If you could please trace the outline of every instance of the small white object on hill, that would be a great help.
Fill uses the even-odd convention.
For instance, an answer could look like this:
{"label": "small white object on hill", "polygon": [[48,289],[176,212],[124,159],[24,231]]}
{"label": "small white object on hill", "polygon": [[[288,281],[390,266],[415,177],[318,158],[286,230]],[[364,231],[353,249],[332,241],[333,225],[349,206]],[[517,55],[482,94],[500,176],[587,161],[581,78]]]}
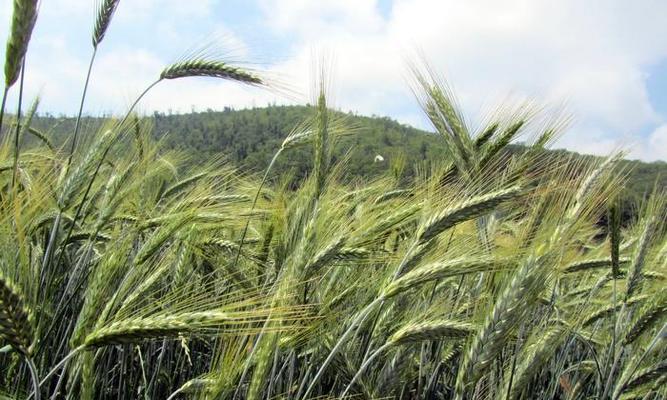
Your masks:
{"label": "small white object on hill", "polygon": [[384,157],[380,155],[376,155],[374,159],[374,162],[382,162],[384,161]]}

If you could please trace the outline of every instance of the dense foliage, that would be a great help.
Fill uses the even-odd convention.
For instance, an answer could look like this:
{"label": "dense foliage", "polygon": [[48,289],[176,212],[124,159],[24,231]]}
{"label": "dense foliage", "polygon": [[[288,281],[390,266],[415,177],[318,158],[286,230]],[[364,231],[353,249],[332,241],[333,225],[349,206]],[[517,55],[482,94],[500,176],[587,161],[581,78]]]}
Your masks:
{"label": "dense foliage", "polygon": [[[33,106],[24,117],[7,117],[0,133],[0,398],[128,399],[132,398],[299,399],[322,397],[481,399],[661,399],[667,394],[667,289],[667,193],[656,185],[641,201],[635,218],[623,227],[619,199],[628,177],[619,153],[603,159],[550,152],[544,149],[556,136],[559,123],[541,124],[534,113],[518,109],[476,129],[467,125],[451,96],[431,75],[415,72],[415,93],[437,133],[429,136],[401,128],[385,129],[390,146],[428,140],[429,163],[414,154],[393,157],[388,167],[356,173],[355,159],[339,150],[363,134],[352,118],[329,110],[325,91],[320,88],[315,106],[299,108],[276,108],[227,114],[248,117],[234,129],[253,124],[252,113],[295,112],[288,135],[279,135],[287,118],[276,117],[270,140],[247,141],[242,134],[206,136],[202,127],[184,125],[165,140],[154,139],[168,122],[132,117],[131,110],[122,118],[75,120],[63,145],[54,145],[55,129],[38,125]],[[151,87],[166,80],[202,75],[262,86],[262,78],[216,60],[192,59],[168,66]],[[246,148],[238,162],[257,154],[257,175],[189,150],[170,150],[189,137],[225,142],[234,149]],[[117,2],[102,1],[92,43],[96,52]],[[525,147],[510,149],[510,141],[523,134]],[[14,18],[21,18],[22,7],[36,4],[18,0]],[[360,164],[367,163],[373,148],[362,151]]]}
{"label": "dense foliage", "polygon": [[[199,158],[210,159],[221,156],[245,170],[259,172],[267,167],[274,153],[288,134],[311,114],[308,106],[268,106],[270,107],[241,110],[210,111],[198,113],[169,115],[155,112],[151,117],[143,117],[153,124],[153,137],[161,142],[164,148],[191,151]],[[423,160],[435,160],[442,155],[443,143],[434,135],[400,124],[387,118],[365,117],[349,114],[336,113],[337,117],[346,119],[348,128],[355,133],[339,144],[333,156],[337,159],[344,157],[348,158],[350,178],[362,178],[376,177],[385,172],[395,156],[406,157],[405,164],[411,166]],[[67,140],[67,134],[73,130],[76,118],[70,117],[37,116],[33,121],[35,128],[48,133],[57,147]],[[279,175],[290,172],[301,178],[305,177],[312,163],[312,156],[309,151],[297,149],[289,159],[279,159],[273,170]],[[93,130],[104,122],[103,118],[84,118],[84,124]],[[381,155],[387,162],[373,163],[375,155]],[[413,173],[413,169],[405,169],[406,177]]]}
{"label": "dense foliage", "polygon": [[[245,171],[261,172],[266,168],[285,136],[309,116],[310,110],[308,106],[270,106],[262,108],[201,112],[185,114],[173,114],[155,113],[150,117],[143,117],[153,125],[152,136],[160,141],[163,148],[193,152],[198,160],[212,159],[222,156]],[[346,158],[347,162],[345,176],[348,180],[376,178],[396,167],[397,163],[405,166],[401,169],[403,181],[413,180],[416,166],[443,161],[444,143],[434,134],[409,127],[385,117],[368,117],[350,114],[336,113],[338,117],[346,119],[349,129],[355,133],[339,144],[333,154],[334,159]],[[662,161],[649,163],[637,161],[621,161],[620,166],[629,173],[622,196],[627,220],[634,214],[645,196],[653,190],[654,186],[667,187],[667,163]],[[42,132],[47,132],[56,146],[64,144],[74,127],[75,117],[36,116],[33,120],[33,126]],[[274,167],[275,175],[280,176],[290,173],[301,179],[306,176],[312,163],[311,152],[297,148],[290,157],[278,160]],[[82,120],[89,131],[95,131],[104,122],[104,118],[89,118]],[[505,149],[510,152],[522,151],[523,145],[510,145]],[[565,156],[572,154],[562,150],[550,150]],[[375,162],[375,155],[381,155],[385,162]],[[28,143],[35,143],[37,139],[28,139]]]}

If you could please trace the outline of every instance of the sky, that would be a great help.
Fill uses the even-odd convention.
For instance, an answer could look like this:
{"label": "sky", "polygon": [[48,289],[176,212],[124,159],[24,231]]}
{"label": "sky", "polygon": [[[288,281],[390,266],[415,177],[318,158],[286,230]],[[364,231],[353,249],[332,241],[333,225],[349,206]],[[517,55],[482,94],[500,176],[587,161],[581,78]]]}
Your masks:
{"label": "sky", "polygon": [[[410,62],[425,60],[451,87],[473,132],[496,107],[527,100],[548,112],[565,112],[573,120],[554,147],[601,155],[627,148],[630,157],[647,161],[667,160],[667,1],[661,0],[469,0],[122,0],[96,56],[85,112],[92,115],[122,113],[164,67],[206,44],[224,61],[238,61],[264,72],[276,86],[272,90],[244,87],[217,79],[199,78],[161,82],[138,106],[143,113],[251,107],[272,104],[304,104],[312,100],[317,60],[327,60],[330,92],[335,108],[360,114],[387,116],[419,128],[430,128],[411,90]],[[43,0],[26,61],[26,103],[39,94],[41,112],[75,115],[92,49],[91,36],[96,0]],[[4,43],[10,28],[11,0],[0,3],[0,41]],[[10,110],[15,110],[16,88],[9,97]]]}

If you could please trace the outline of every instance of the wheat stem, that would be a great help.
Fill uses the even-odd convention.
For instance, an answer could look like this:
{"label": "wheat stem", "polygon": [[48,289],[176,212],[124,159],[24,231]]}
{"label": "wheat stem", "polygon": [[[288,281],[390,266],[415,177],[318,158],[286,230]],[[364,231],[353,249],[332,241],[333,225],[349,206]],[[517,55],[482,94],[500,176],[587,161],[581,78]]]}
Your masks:
{"label": "wheat stem", "polygon": [[40,395],[41,395],[39,387],[39,381],[37,369],[31,357],[25,355],[25,360],[27,365],[30,372],[31,378],[33,385],[33,390],[35,394],[35,400],[40,400]]}
{"label": "wheat stem", "polygon": [[67,364],[79,351],[83,350],[86,347],[82,345],[72,350],[51,369],[39,382],[38,388],[30,394],[26,399],[29,400],[34,396],[39,389],[39,387],[43,386],[48,380],[52,376],[59,370],[62,368],[66,368]]}
{"label": "wheat stem", "polygon": [[5,86],[3,93],[1,105],[0,103],[0,141],[2,140],[3,136],[2,128],[4,116],[7,97],[8,97],[8,93],[9,87]]}
{"label": "wheat stem", "polygon": [[339,397],[339,399],[344,399],[354,383],[358,380],[365,371],[377,357],[390,347],[394,343],[387,342],[372,353],[360,367],[356,373],[350,381],[343,392]]}
{"label": "wheat stem", "polygon": [[361,324],[374,308],[376,306],[384,301],[383,297],[379,297],[366,306],[352,322],[329,353],[328,357],[323,362],[315,375],[312,379],[310,384],[303,395],[302,399],[307,399],[324,372],[335,356],[354,331],[355,328]]}
{"label": "wheat stem", "polygon": [[615,392],[612,396],[612,399],[615,400],[619,397],[621,392],[623,388],[623,384],[630,382],[631,380],[637,372],[641,364],[648,354],[652,351],[655,346],[663,340],[667,335],[667,323],[665,323],[657,333],[634,365],[632,369],[627,375],[627,377],[621,377],[622,382],[619,383]]}
{"label": "wheat stem", "polygon": [[[269,173],[282,151],[284,147],[281,147],[274,155],[271,161],[267,167],[264,174],[259,186],[256,192],[250,209],[250,214],[254,210],[262,189],[267,179]],[[236,268],[247,233],[249,227],[250,221],[251,216],[248,216],[241,237],[235,256],[234,261],[232,265],[232,269]]]}
{"label": "wheat stem", "polygon": [[[74,217],[69,229],[64,244],[68,243],[80,217],[89,194],[94,182],[107,155],[115,142],[113,137],[105,148],[96,166],[93,174],[89,181],[83,196],[78,206]],[[138,103],[151,89],[161,82],[161,79],[158,79],[145,88],[143,92],[137,97],[126,113],[123,119],[116,125],[116,129],[122,129],[124,124],[127,120]],[[51,239],[55,240],[57,228],[54,222],[54,228],[52,229],[51,238],[47,247],[47,251],[54,246]],[[48,271],[50,258],[49,254],[45,254],[42,271]],[[46,338],[50,334],[55,326],[56,317],[47,331]],[[63,250],[58,258],[56,265],[59,265],[65,252]]]}
{"label": "wheat stem", "polygon": [[97,46],[93,50],[89,63],[88,67],[85,81],[82,95],[80,100],[79,109],[77,115],[72,141],[66,166],[66,171],[65,176],[67,176],[72,160],[75,151],[78,143],[78,135],[80,128],[80,123],[83,109],[86,97],[93,65],[96,56],[97,50]]}
{"label": "wheat stem", "polygon": [[22,63],[20,78],[19,91],[18,102],[16,127],[14,141],[13,173],[12,178],[12,188],[16,189],[15,188],[16,180],[18,173],[18,165],[20,138],[21,114],[23,92],[24,88],[25,66],[25,58]]}

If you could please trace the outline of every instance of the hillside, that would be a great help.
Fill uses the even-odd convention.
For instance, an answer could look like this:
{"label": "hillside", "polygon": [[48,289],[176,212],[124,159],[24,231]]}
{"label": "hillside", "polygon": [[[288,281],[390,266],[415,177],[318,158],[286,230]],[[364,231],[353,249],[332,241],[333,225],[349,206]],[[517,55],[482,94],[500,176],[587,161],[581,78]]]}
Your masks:
{"label": "hillside", "polygon": [[[157,112],[148,118],[153,123],[153,137],[162,140],[166,149],[182,149],[196,153],[195,160],[200,161],[221,156],[248,171],[261,172],[267,165],[287,134],[312,112],[307,106],[273,106],[240,110],[210,111],[169,115]],[[348,178],[373,176],[390,167],[397,155],[404,157],[406,167],[404,173],[406,177],[411,176],[415,165],[423,160],[435,160],[442,156],[444,149],[442,140],[434,134],[403,125],[387,117],[370,117],[340,113],[345,124],[356,132],[338,143],[334,158],[347,156],[353,176]],[[667,187],[667,162],[646,163],[637,161],[627,161],[625,167],[631,171],[625,196],[636,199],[651,191],[656,182],[662,187]],[[311,164],[311,150],[303,148],[291,151],[290,156],[281,158],[275,168],[277,176],[289,170],[297,176],[303,176]],[[67,137],[64,133],[73,131],[74,119],[66,117],[40,116],[32,123],[39,129],[47,131],[58,145]],[[101,118],[84,118],[84,131],[94,132],[101,123]],[[374,162],[375,155],[381,155],[385,162]],[[563,150],[553,150],[558,153],[570,153]],[[521,146],[516,145],[513,150],[520,150]]]}

